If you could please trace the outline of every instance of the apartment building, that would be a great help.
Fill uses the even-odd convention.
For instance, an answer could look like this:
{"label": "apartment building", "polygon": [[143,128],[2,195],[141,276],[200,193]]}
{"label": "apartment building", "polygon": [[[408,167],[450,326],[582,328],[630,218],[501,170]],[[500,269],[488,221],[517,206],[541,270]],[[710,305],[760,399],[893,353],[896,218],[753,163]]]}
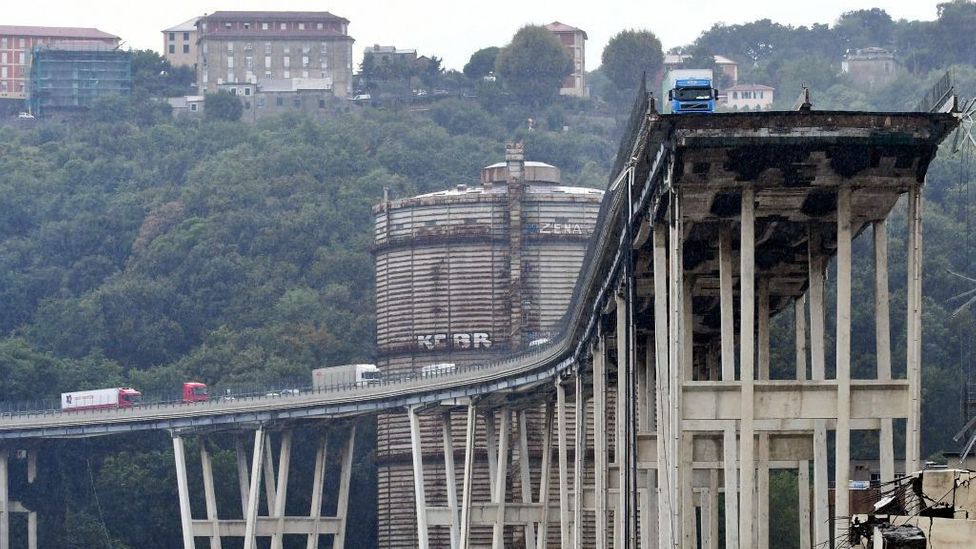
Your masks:
{"label": "apartment building", "polygon": [[557,21],[543,26],[555,35],[573,60],[573,71],[564,81],[559,94],[580,97],[587,97],[589,93],[586,83],[585,54],[585,43],[587,36],[585,31]]}
{"label": "apartment building", "polygon": [[351,94],[353,65],[352,50],[353,38],[348,35],[348,20],[326,12],[286,12],[221,11],[201,17],[196,23],[198,37],[197,70],[199,90],[213,93],[225,84],[244,83],[256,84],[269,80],[317,80],[316,86],[331,90],[336,97],[346,97]]}
{"label": "apartment building", "polygon": [[38,46],[50,46],[62,42],[103,44],[113,48],[118,46],[120,38],[111,34],[92,28],[21,26],[0,25],[0,99],[27,99],[31,67],[31,51]]}
{"label": "apartment building", "polygon": [[175,26],[163,30],[163,57],[173,66],[187,66],[195,69],[197,62],[197,29],[196,24],[200,17],[194,17]]}

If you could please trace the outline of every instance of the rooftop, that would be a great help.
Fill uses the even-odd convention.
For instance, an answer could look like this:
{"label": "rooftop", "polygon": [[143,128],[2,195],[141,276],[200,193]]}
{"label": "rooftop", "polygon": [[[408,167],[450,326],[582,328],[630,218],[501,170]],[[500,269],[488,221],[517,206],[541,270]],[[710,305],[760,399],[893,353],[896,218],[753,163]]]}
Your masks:
{"label": "rooftop", "polygon": [[551,32],[557,33],[570,32],[582,32],[584,39],[588,39],[586,32],[581,29],[567,25],[558,21],[555,21],[549,24],[543,26]]}
{"label": "rooftop", "polygon": [[197,16],[192,18],[177,25],[163,30],[162,32],[189,32],[196,31],[196,23],[201,17]]}
{"label": "rooftop", "polygon": [[268,19],[276,21],[303,21],[321,19],[349,23],[349,20],[335,15],[329,12],[295,11],[218,11],[209,15],[205,15],[204,18],[211,19],[247,21],[261,19]]}
{"label": "rooftop", "polygon": [[754,91],[758,90],[765,91],[772,91],[776,89],[767,85],[757,84],[739,84],[724,89],[725,92],[732,91]]}
{"label": "rooftop", "polygon": [[32,37],[50,37],[70,39],[74,39],[119,40],[119,37],[99,30],[95,28],[63,27],[25,26],[0,25],[0,35]]}

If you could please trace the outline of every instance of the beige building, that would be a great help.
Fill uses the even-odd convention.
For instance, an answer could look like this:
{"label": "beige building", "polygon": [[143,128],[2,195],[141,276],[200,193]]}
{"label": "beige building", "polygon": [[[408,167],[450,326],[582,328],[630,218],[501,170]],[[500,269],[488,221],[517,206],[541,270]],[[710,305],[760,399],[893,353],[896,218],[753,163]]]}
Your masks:
{"label": "beige building", "polygon": [[726,106],[730,109],[743,110],[743,109],[754,110],[767,110],[773,106],[775,88],[760,84],[741,84],[727,88],[723,91],[726,97],[725,102]]}
{"label": "beige building", "polygon": [[589,93],[586,83],[585,54],[585,43],[587,36],[585,31],[556,21],[543,27],[553,33],[573,60],[573,72],[565,80],[560,90],[560,94],[581,97],[588,97]]}
{"label": "beige building", "polygon": [[349,20],[326,12],[267,12],[221,11],[200,18],[197,22],[198,36],[198,86],[201,91],[213,92],[226,84],[245,83],[258,84],[268,80],[317,79],[337,97],[346,97],[352,93],[352,46],[354,39],[347,34]]}
{"label": "beige building", "polygon": [[163,37],[163,57],[173,66],[187,66],[196,69],[197,59],[197,30],[196,23],[201,18],[195,17],[180,24],[162,31]]}

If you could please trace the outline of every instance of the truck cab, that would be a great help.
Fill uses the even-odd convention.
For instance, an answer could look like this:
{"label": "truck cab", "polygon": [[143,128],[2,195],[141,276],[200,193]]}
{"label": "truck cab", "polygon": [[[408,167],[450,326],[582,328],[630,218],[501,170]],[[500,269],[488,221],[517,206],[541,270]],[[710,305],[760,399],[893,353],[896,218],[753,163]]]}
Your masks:
{"label": "truck cab", "polygon": [[667,93],[672,113],[676,114],[699,113],[711,113],[715,111],[715,103],[718,97],[718,91],[712,87],[712,79],[679,79],[674,81],[674,87]]}
{"label": "truck cab", "polygon": [[184,382],[182,390],[182,402],[186,403],[205,402],[209,400],[209,395],[207,385],[200,382]]}

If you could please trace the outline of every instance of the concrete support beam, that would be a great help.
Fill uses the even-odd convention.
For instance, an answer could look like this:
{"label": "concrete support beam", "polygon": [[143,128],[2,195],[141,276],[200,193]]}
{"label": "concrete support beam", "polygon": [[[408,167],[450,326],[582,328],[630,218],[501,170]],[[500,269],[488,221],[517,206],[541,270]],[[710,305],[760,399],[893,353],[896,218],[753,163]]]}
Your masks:
{"label": "concrete support beam", "polygon": [[[553,441],[554,405],[550,400],[546,405],[543,429],[544,434],[543,449],[540,472],[539,503],[543,509],[548,509],[550,505],[550,483]],[[547,549],[549,516],[546,512],[538,530],[538,538],[536,542],[537,549]],[[568,544],[563,546],[568,548]]]}
{"label": "concrete support beam", "polygon": [[[28,511],[28,549],[38,549],[38,525],[37,521],[38,517],[36,511]],[[37,449],[31,447],[27,452],[28,463],[27,464],[27,478],[28,484],[33,484],[37,475]]]}
{"label": "concrete support beam", "polygon": [[720,289],[721,357],[722,381],[735,381],[735,341],[733,305],[732,241],[730,228],[727,224],[723,224],[720,229],[719,246],[720,268]]}
{"label": "concrete support beam", "polygon": [[921,291],[922,263],[922,218],[923,206],[921,185],[916,183],[911,186],[908,193],[908,216],[907,305],[907,374],[910,390],[910,410],[906,427],[906,473],[919,470],[921,466],[920,449],[920,436],[921,332],[921,316],[922,312]]}
{"label": "concrete support beam", "polygon": [[417,519],[418,539],[418,549],[429,549],[429,536],[428,531],[423,458],[420,422],[416,407],[411,407],[408,412],[411,435],[411,445],[413,466],[415,505]]}
{"label": "concrete support beam", "polygon": [[501,411],[499,440],[498,445],[498,458],[495,476],[491,480],[495,487],[493,502],[497,508],[497,512],[493,526],[492,549],[503,549],[504,543],[506,492],[507,470],[511,421],[511,411],[504,407]]}
{"label": "concrete support beam", "polygon": [[255,430],[255,436],[250,473],[250,479],[248,489],[248,499],[245,514],[244,549],[256,549],[257,520],[258,514],[262,464],[264,455],[265,435],[264,427]]}
{"label": "concrete support beam", "polygon": [[[891,380],[890,317],[889,312],[887,221],[883,220],[873,223],[875,287],[875,317],[876,339],[877,377],[880,380]],[[893,423],[890,418],[882,418],[879,436],[880,481],[885,483],[894,480],[894,456]]]}
{"label": "concrete support beam", "polygon": [[312,493],[309,516],[310,520],[313,522],[314,528],[307,538],[306,549],[317,549],[318,545],[319,537],[321,533],[319,529],[325,480],[328,449],[328,436],[323,436],[318,439],[313,476]]}
{"label": "concrete support beam", "polygon": [[[757,499],[756,504],[757,516],[756,545],[757,549],[769,549],[769,521],[770,517],[769,506],[769,434],[761,431],[758,435],[757,486]],[[770,380],[770,290],[768,278],[762,277],[758,282],[757,345],[758,380]]]}
{"label": "concrete support beam", "polygon": [[754,498],[755,478],[754,465],[754,427],[753,422],[754,400],[753,388],[755,371],[754,364],[755,354],[754,309],[755,293],[755,215],[754,190],[748,182],[742,186],[740,241],[740,368],[741,374],[740,443],[740,526],[739,530],[740,546],[747,547],[752,545],[755,533]]}
{"label": "concrete support beam", "polygon": [[235,437],[235,446],[237,462],[239,488],[240,492],[242,516],[246,516],[248,507],[249,495],[249,480],[250,476],[249,469],[249,462],[243,439],[239,437]]}
{"label": "concrete support beam", "polygon": [[[214,526],[214,532],[218,531],[219,516],[218,515],[212,466],[208,445],[208,440],[202,436],[199,441],[199,448],[207,514],[207,518]],[[221,540],[218,534],[210,536],[210,549],[221,549]]]}
{"label": "concrete support beam", "polygon": [[[595,510],[596,539],[595,544],[596,549],[606,549],[607,545],[608,523],[607,503],[608,493],[607,488],[608,466],[608,444],[607,437],[594,429],[594,461],[595,491],[596,495]],[[595,351],[593,355],[593,390],[594,412],[594,426],[608,426],[606,414],[607,404],[606,394],[607,390],[606,355],[604,336],[599,336],[597,340]]]}
{"label": "concrete support beam", "polygon": [[458,500],[456,485],[456,481],[454,448],[451,425],[452,424],[450,411],[443,413],[441,422],[443,441],[443,452],[445,464],[445,480],[447,495],[447,505],[451,512],[452,518],[450,529],[451,548],[459,547],[460,530]]}
{"label": "concrete support beam", "polygon": [[290,465],[293,431],[289,429],[282,432],[279,453],[277,484],[273,508],[269,514],[278,521],[278,527],[272,539],[271,549],[282,549],[284,530],[285,507],[287,499],[288,481],[290,473]]}
{"label": "concrete support beam", "polygon": [[811,513],[809,465],[809,461],[805,460],[798,461],[798,509],[799,531],[800,549],[809,549],[812,547],[811,538]]}
{"label": "concrete support beam", "polygon": [[814,514],[813,547],[827,547],[830,541],[829,495],[828,490],[828,467],[826,421],[820,420],[815,423],[813,440],[814,452]]}
{"label": "concrete support beam", "polygon": [[[182,437],[174,433],[172,437],[176,469],[183,545],[184,549],[195,549],[189,493],[184,443]],[[3,485],[0,489],[3,495],[1,495],[3,503],[0,510],[3,514],[3,522],[8,522],[8,506],[6,500],[6,450],[3,450],[0,465],[3,470]],[[5,537],[9,532],[9,524],[7,524],[7,532],[0,532],[0,536]],[[4,542],[0,541],[1,548]]]}
{"label": "concrete support beam", "polygon": [[574,499],[573,532],[573,547],[577,549],[583,549],[583,528],[584,524],[583,517],[584,480],[586,468],[586,453],[588,436],[587,429],[587,407],[584,395],[584,382],[583,377],[579,372],[576,377],[575,393],[576,413],[575,418],[576,422],[574,431],[576,444],[574,452]]}
{"label": "concrete support beam", "polygon": [[[518,410],[517,415],[518,427],[519,431],[518,436],[519,468],[521,496],[521,500],[523,504],[532,504],[531,468],[528,443],[528,422],[525,410]],[[535,525],[532,521],[527,521],[524,526],[524,541],[526,549],[535,549],[536,538],[535,534],[536,530]]]}
{"label": "concrete support beam", "polygon": [[684,334],[685,326],[684,314],[685,308],[684,301],[685,275],[683,269],[683,251],[684,227],[681,214],[681,200],[679,192],[672,192],[670,201],[668,250],[669,254],[668,276],[669,290],[668,307],[669,317],[669,409],[670,407],[668,446],[668,460],[673,506],[671,510],[675,533],[675,544],[681,544],[685,538],[684,531],[688,528],[684,518],[687,502],[683,499],[682,476],[685,465],[682,461],[682,384],[685,379],[684,368],[686,346]]}
{"label": "concrete support beam", "polygon": [[[738,463],[736,431],[734,422],[729,422],[724,430],[723,435],[724,481],[725,525],[726,549],[736,549],[740,547],[739,538],[738,475],[737,467]],[[750,546],[746,544],[744,548]]]}
{"label": "concrete support beam", "polygon": [[836,356],[837,400],[838,404],[835,449],[835,539],[839,540],[848,527],[849,505],[851,393],[850,381],[852,261],[851,190],[849,184],[844,183],[838,188],[837,217],[837,301],[836,324]]}
{"label": "concrete support beam", "polygon": [[476,437],[477,412],[474,402],[468,404],[466,420],[465,445],[465,456],[463,476],[460,529],[459,549],[465,549],[469,548],[470,530],[471,523],[470,518],[472,505],[474,464],[475,458],[474,453]]}
{"label": "concrete support beam", "polygon": [[351,473],[353,462],[355,444],[355,440],[357,428],[354,424],[350,429],[348,436],[342,450],[340,469],[340,480],[336,516],[339,528],[334,537],[333,547],[340,548],[345,547],[345,540],[348,511],[348,506],[350,490]]}
{"label": "concrete support beam", "polygon": [[656,446],[657,456],[657,486],[659,549],[673,549],[677,542],[677,533],[673,519],[673,510],[675,505],[670,463],[667,459],[669,448],[671,421],[669,350],[668,301],[667,227],[662,224],[655,224],[653,234],[654,321],[656,406],[657,428]]}
{"label": "concrete support beam", "polygon": [[807,335],[805,310],[806,302],[806,296],[801,296],[794,301],[795,346],[795,366],[796,380],[801,381],[808,379],[807,374]]}

